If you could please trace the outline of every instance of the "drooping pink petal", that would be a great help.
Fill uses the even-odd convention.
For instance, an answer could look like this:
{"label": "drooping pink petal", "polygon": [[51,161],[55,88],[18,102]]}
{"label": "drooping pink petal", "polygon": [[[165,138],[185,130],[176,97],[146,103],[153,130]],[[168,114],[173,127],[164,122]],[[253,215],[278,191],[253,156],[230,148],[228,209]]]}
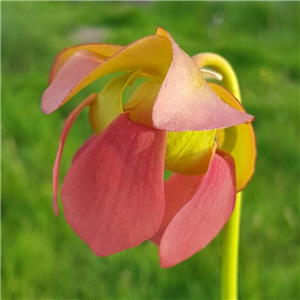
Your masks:
{"label": "drooping pink petal", "polygon": [[[66,102],[82,89],[100,77],[120,71],[135,71],[140,70],[145,74],[151,74],[157,76],[163,76],[166,74],[172,59],[172,55],[171,44],[167,39],[157,35],[153,35],[138,40],[123,48],[112,56],[103,61],[99,60],[99,56],[83,50],[77,52],[70,58],[64,64],[53,81],[44,94],[42,98],[42,110],[47,114],[51,113]],[[75,57],[81,53],[86,57]],[[74,56],[76,60],[74,62]]]}
{"label": "drooping pink petal", "polygon": [[51,84],[59,71],[64,64],[72,55],[81,50],[84,50],[95,54],[100,58],[98,59],[104,60],[122,49],[122,46],[118,45],[107,44],[101,43],[95,43],[91,44],[83,44],[70,47],[67,48],[58,53],[52,66],[50,73],[49,80],[49,84]]}
{"label": "drooping pink petal", "polygon": [[59,211],[57,200],[58,191],[59,175],[60,163],[66,139],[70,130],[72,126],[83,109],[97,99],[97,94],[95,93],[96,94],[92,94],[79,104],[71,113],[66,120],[61,134],[59,148],[56,157],[53,170],[53,205],[55,213],[58,217]]}
{"label": "drooping pink petal", "polygon": [[44,113],[48,114],[56,109],[62,105],[63,100],[67,95],[70,90],[72,90],[73,86],[84,77],[92,70],[100,64],[102,60],[96,55],[90,52],[84,50],[80,50],[71,56],[64,64],[56,76],[54,80],[44,93],[42,97],[41,108]]}
{"label": "drooping pink petal", "polygon": [[[174,174],[166,181],[164,183],[166,205],[164,217],[159,230],[151,239],[154,243],[158,245],[164,232],[166,228],[174,217],[181,209],[185,204],[191,200],[199,188],[206,174],[207,173],[201,173],[203,174],[193,176],[189,175],[184,175],[176,173],[172,173]],[[211,166],[211,161],[215,154],[217,147],[215,142],[212,147],[210,157],[208,162],[208,166]]]}
{"label": "drooping pink petal", "polygon": [[187,202],[191,200],[193,196],[199,187],[204,177],[204,174],[193,176],[187,175],[173,174],[164,184],[165,189],[165,193],[166,205],[164,217],[159,230],[151,239],[155,244],[159,245],[162,235],[169,224],[173,218]]}
{"label": "drooping pink petal", "polygon": [[222,151],[218,151],[213,157],[208,170],[204,178],[197,176],[188,181],[184,176],[178,175],[166,185],[166,211],[168,216],[174,214],[169,207],[175,203],[178,207],[182,206],[188,197],[192,198],[177,212],[166,228],[162,235],[159,246],[160,262],[161,266],[166,268],[176,265],[202,249],[213,239],[226,223],[230,216],[234,208],[236,195],[235,182],[234,161],[230,155]]}
{"label": "drooping pink petal", "polygon": [[154,104],[152,116],[154,127],[162,130],[173,131],[199,131],[223,128],[245,123],[253,119],[252,116],[231,107],[222,101],[213,91],[206,82],[200,69],[190,57],[177,45],[169,34],[159,27],[156,33],[165,37],[168,36],[172,44],[173,59],[160,91]]}
{"label": "drooping pink petal", "polygon": [[97,136],[98,135],[94,134],[88,138],[77,151],[73,157],[72,161],[72,165],[78,158],[88,147],[96,138]]}
{"label": "drooping pink petal", "polygon": [[132,122],[126,114],[121,114],[95,139],[73,164],[67,174],[62,187],[62,200],[67,221],[78,235],[86,242],[97,255],[106,256],[138,245],[153,236],[160,226],[163,217],[165,204],[163,182],[164,159],[166,146],[166,132],[161,131]]}

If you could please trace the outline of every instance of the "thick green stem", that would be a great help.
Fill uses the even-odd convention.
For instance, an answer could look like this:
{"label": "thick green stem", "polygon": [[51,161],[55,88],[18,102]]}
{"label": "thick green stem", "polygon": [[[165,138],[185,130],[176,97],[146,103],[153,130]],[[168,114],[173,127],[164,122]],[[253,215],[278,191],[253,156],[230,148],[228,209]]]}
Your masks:
{"label": "thick green stem", "polygon": [[238,192],[236,200],[236,205],[234,211],[229,220],[225,226],[223,230],[223,236],[222,259],[221,292],[221,299],[226,300],[234,300],[238,299],[238,260],[239,238],[239,232],[241,212],[242,198],[242,193]]}
{"label": "thick green stem", "polygon": [[[242,193],[238,192],[236,200],[236,205],[233,213],[223,230],[222,264],[221,287],[221,300],[238,300],[238,260],[239,238],[239,233],[242,199]],[[229,63],[224,58],[212,53],[203,53],[193,57],[194,60],[200,68],[205,67],[210,67],[212,68],[223,76],[222,82],[227,89],[241,102],[241,98],[239,86],[236,74]]]}

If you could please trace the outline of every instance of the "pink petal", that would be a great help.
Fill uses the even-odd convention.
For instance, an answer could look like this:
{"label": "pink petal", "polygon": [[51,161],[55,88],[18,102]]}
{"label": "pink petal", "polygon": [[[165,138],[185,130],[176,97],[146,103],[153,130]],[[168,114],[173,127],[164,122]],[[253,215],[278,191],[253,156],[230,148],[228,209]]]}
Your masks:
{"label": "pink petal", "polygon": [[164,197],[163,180],[164,160],[166,145],[166,133],[133,122],[129,119],[127,114],[121,114],[88,147],[78,158],[71,167],[64,181],[62,189],[62,200],[67,221],[77,233],[91,248],[97,255],[106,256],[138,245],[152,236],[158,229],[163,218],[165,202]]}
{"label": "pink petal", "polygon": [[236,193],[235,184],[234,162],[231,156],[225,152],[218,151],[212,159],[208,171],[203,179],[199,176],[193,177],[189,183],[187,176],[178,175],[174,175],[178,178],[171,179],[170,184],[166,184],[166,213],[171,209],[167,207],[174,204],[180,206],[185,202],[184,198],[189,197],[195,192],[191,199],[184,205],[169,223],[161,238],[159,249],[161,266],[166,268],[176,265],[202,249],[214,238],[226,223],[234,209]]}
{"label": "pink petal", "polygon": [[41,108],[44,113],[49,114],[63,104],[62,100],[68,95],[69,91],[73,89],[74,85],[84,77],[92,70],[100,64],[102,60],[97,55],[90,52],[84,50],[80,50],[71,56],[63,65],[52,83],[43,94],[42,99]]}
{"label": "pink petal", "polygon": [[51,84],[59,71],[64,64],[72,55],[81,50],[85,50],[92,53],[96,54],[99,58],[99,59],[104,60],[113,55],[117,52],[121,50],[123,46],[109,44],[99,43],[90,43],[86,44],[83,44],[70,47],[67,48],[58,53],[52,66],[50,73],[49,80],[49,84]]}
{"label": "pink petal", "polygon": [[64,145],[69,132],[72,126],[83,109],[97,99],[97,94],[92,94],[88,97],[77,106],[71,113],[66,120],[61,134],[59,148],[56,157],[53,170],[53,205],[55,213],[58,217],[59,211],[59,209],[57,201],[58,187],[59,179],[59,173],[61,157],[63,152]]}
{"label": "pink petal", "polygon": [[146,37],[136,41],[117,52],[112,56],[103,61],[99,56],[90,52],[83,50],[77,52],[67,60],[59,71],[54,80],[45,92],[42,98],[42,111],[48,114],[52,112],[62,105],[89,84],[101,77],[106,75],[121,71],[135,71],[140,70],[146,74],[158,76],[165,76],[172,59],[171,43],[165,38],[155,35]]}
{"label": "pink petal", "polygon": [[[154,127],[158,129],[170,131],[198,131],[229,127],[248,122],[254,118],[252,116],[237,110],[224,103],[213,91],[206,82],[203,75],[198,67],[193,61],[174,41],[169,34],[169,39],[172,44],[173,60],[163,83],[160,91],[154,104],[152,116]],[[161,29],[157,30],[165,37],[167,33]]]}
{"label": "pink petal", "polygon": [[162,236],[166,228],[174,217],[186,203],[192,199],[195,193],[199,187],[204,177],[204,174],[194,176],[174,174],[164,184],[166,205],[164,217],[161,225],[159,231],[150,239],[159,246],[159,244]]}

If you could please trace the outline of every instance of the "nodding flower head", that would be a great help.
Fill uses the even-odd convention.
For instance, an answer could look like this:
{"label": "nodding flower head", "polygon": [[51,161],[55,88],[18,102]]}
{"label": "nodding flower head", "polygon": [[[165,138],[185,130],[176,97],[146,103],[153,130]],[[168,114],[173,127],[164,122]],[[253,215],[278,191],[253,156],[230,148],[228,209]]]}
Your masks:
{"label": "nodding flower head", "polygon": [[[204,71],[197,65],[197,61],[187,55],[163,28],[158,28],[155,35],[150,35],[125,46],[102,44],[87,44],[68,48],[59,53],[51,70],[49,85],[42,98],[42,111],[48,115],[71,99],[74,95],[100,77],[114,73],[118,73],[101,92],[96,91],[77,106],[65,121],[53,172],[54,209],[58,216],[58,206],[57,202],[60,159],[69,130],[82,110],[89,106],[89,118],[94,134],[86,140],[73,157],[72,164],[64,179],[61,191],[61,198],[66,219],[75,232],[87,243],[96,255],[105,256],[136,246],[150,239],[159,246],[160,263],[162,267],[170,267],[179,263],[203,248],[213,239],[226,223],[234,208],[237,191],[243,189],[253,174],[255,161],[255,139],[251,123],[253,117],[247,114],[237,99],[221,86],[206,81]],[[138,82],[138,78],[144,79],[134,91],[127,102],[123,105],[123,95],[127,86]],[[164,182],[164,169],[172,171],[172,176]]]}

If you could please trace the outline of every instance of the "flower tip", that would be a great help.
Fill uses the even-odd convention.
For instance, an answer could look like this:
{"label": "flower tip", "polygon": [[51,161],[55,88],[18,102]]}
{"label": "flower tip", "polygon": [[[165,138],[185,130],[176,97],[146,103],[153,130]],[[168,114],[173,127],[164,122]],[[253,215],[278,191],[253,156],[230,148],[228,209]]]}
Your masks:
{"label": "flower tip", "polygon": [[234,112],[234,114],[232,114],[232,118],[234,118],[235,116],[236,124],[233,126],[244,124],[248,124],[253,122],[254,118],[255,117],[245,112],[237,110],[238,109],[233,108]]}
{"label": "flower tip", "polygon": [[159,264],[161,268],[166,269],[173,267],[180,263],[180,262],[173,261],[167,258],[160,255],[159,256]]}
{"label": "flower tip", "polygon": [[159,259],[159,263],[160,267],[165,269],[169,268],[169,266],[167,262],[166,263],[165,259],[160,256]]}
{"label": "flower tip", "polygon": [[156,31],[155,29],[155,34],[160,34],[158,33],[162,31],[165,32],[167,31],[161,26],[157,26]]}
{"label": "flower tip", "polygon": [[53,197],[53,206],[54,212],[57,218],[59,215],[59,209],[57,201],[57,197],[55,194]]}
{"label": "flower tip", "polygon": [[173,39],[172,38],[171,36],[163,27],[159,26],[156,29],[155,33],[156,35],[164,37],[168,39],[169,40]]}
{"label": "flower tip", "polygon": [[164,269],[168,269],[169,268],[173,266],[171,266],[165,265],[165,263],[161,261],[160,260],[160,264],[159,262],[160,267]]}
{"label": "flower tip", "polygon": [[43,98],[42,96],[41,105],[40,107],[42,112],[47,115],[51,113],[47,110],[47,107],[45,107],[43,99]]}
{"label": "flower tip", "polygon": [[51,101],[49,101],[49,96],[48,98],[47,91],[49,89],[47,89],[42,96],[41,103],[41,109],[44,114],[48,115],[55,111],[58,107],[56,107],[52,105],[51,106]]}
{"label": "flower tip", "polygon": [[240,112],[244,115],[244,120],[242,121],[238,124],[236,125],[247,124],[251,124],[254,120],[254,116],[251,115],[244,112]]}
{"label": "flower tip", "polygon": [[255,117],[251,115],[247,115],[251,118],[244,124],[251,124],[255,119]]}

